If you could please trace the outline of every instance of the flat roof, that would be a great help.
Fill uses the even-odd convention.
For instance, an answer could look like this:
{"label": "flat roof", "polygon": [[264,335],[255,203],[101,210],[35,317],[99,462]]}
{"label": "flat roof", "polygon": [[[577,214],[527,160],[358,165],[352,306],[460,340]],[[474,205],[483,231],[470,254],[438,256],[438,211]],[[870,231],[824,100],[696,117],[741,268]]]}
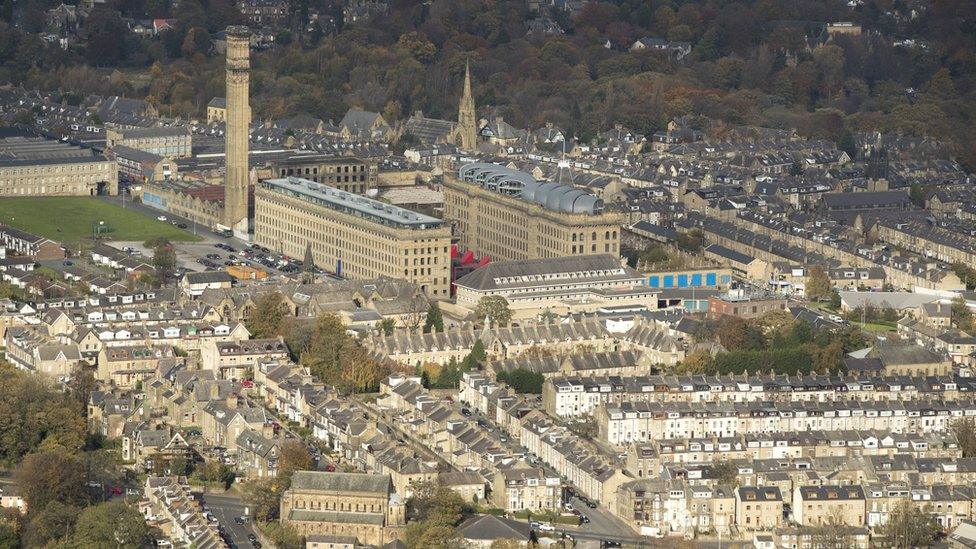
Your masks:
{"label": "flat roof", "polygon": [[302,178],[288,177],[284,178],[265,180],[259,183],[263,188],[297,198],[313,204],[372,221],[387,226],[419,230],[431,229],[441,227],[444,221],[436,218],[332,187]]}
{"label": "flat roof", "polygon": [[80,147],[59,141],[36,137],[8,137],[0,139],[0,166],[12,167],[17,166],[48,165],[99,162],[104,162],[107,158],[94,153],[91,149]]}

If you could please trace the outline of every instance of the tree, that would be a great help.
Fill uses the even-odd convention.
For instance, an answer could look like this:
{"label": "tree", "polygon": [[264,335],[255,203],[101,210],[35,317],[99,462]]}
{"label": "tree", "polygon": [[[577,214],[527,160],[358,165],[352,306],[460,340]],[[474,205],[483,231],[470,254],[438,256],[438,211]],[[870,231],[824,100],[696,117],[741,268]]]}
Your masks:
{"label": "tree", "polygon": [[413,494],[407,501],[407,514],[410,521],[425,522],[429,525],[438,524],[452,526],[458,524],[467,510],[465,502],[458,493],[448,488],[436,485],[430,482],[419,482],[413,486]]}
{"label": "tree", "polygon": [[0,375],[5,380],[0,385],[0,460],[10,465],[18,463],[25,454],[38,451],[42,447],[58,447],[73,450],[81,448],[87,438],[83,404],[68,394],[54,389],[42,379],[16,369],[5,361],[0,360]]}
{"label": "tree", "polygon": [[471,351],[469,353],[461,362],[460,369],[463,372],[480,369],[481,365],[487,360],[487,355],[485,351],[483,342],[479,339],[474,344]]}
{"label": "tree", "polygon": [[80,512],[80,508],[73,505],[68,505],[59,501],[52,501],[41,509],[28,509],[29,519],[23,530],[22,536],[24,547],[42,547],[55,540],[64,541],[68,539]]}
{"label": "tree", "polygon": [[951,318],[954,325],[961,330],[969,332],[973,330],[974,324],[974,316],[962,296],[958,296],[952,300],[951,307]]}
{"label": "tree", "polygon": [[425,323],[423,329],[424,333],[430,333],[431,331],[440,332],[444,332],[444,324],[441,310],[437,302],[431,302],[427,312]]}
{"label": "tree", "polygon": [[687,354],[684,358],[674,369],[675,373],[690,375],[704,373],[712,357],[707,351],[701,350],[697,350]]}
{"label": "tree", "polygon": [[137,548],[142,547],[149,530],[144,517],[136,510],[122,502],[106,502],[83,510],[79,516],[71,538],[70,547],[86,548],[91,547]]}
{"label": "tree", "polygon": [[155,270],[157,279],[164,284],[171,279],[176,268],[177,264],[177,260],[175,252],[172,246],[168,245],[159,246],[155,248],[152,259],[152,264]]}
{"label": "tree", "polygon": [[21,547],[21,538],[18,531],[13,524],[6,522],[2,522],[0,525],[0,547],[9,548]]}
{"label": "tree", "polygon": [[841,296],[836,290],[832,291],[830,296],[829,303],[830,308],[834,310],[838,310],[841,306]]}
{"label": "tree", "polygon": [[310,368],[311,372],[323,382],[329,384],[337,384],[340,374],[342,352],[351,342],[342,321],[337,315],[329,313],[318,317],[311,335],[308,350],[301,355],[301,362]]}
{"label": "tree", "polygon": [[268,538],[280,549],[304,549],[306,545],[303,537],[293,526],[281,523],[277,521],[273,521],[264,526],[264,531]]}
{"label": "tree", "polygon": [[384,318],[376,325],[382,334],[387,336],[392,335],[396,327],[396,323],[394,319],[390,318]]}
{"label": "tree", "polygon": [[307,446],[301,441],[297,439],[291,439],[284,442],[281,446],[279,458],[278,473],[278,477],[281,491],[287,489],[290,485],[292,475],[297,471],[308,470],[312,468],[312,460]]}
{"label": "tree", "polygon": [[806,278],[805,285],[806,297],[811,300],[822,301],[830,300],[833,290],[832,284],[825,270],[822,266],[816,265],[811,267]]}
{"label": "tree", "polygon": [[957,440],[959,447],[966,458],[976,457],[976,421],[972,418],[958,418],[952,422],[950,428]]}
{"label": "tree", "polygon": [[279,514],[280,496],[276,479],[259,479],[247,482],[243,488],[243,498],[252,512],[255,519],[262,522],[268,522],[276,520]]}
{"label": "tree", "polygon": [[204,483],[211,484],[218,484],[227,488],[232,484],[236,475],[231,467],[221,463],[211,461],[206,463],[195,471],[196,476]]}
{"label": "tree", "polygon": [[595,420],[591,415],[581,417],[574,422],[567,424],[571,432],[584,439],[596,439],[599,433],[599,429]]}
{"label": "tree", "polygon": [[489,321],[496,326],[507,326],[511,320],[512,314],[507,299],[499,295],[489,295],[481,298],[478,302],[475,309],[474,314],[477,319],[483,321]]}
{"label": "tree", "polygon": [[887,522],[880,530],[885,537],[889,546],[897,549],[930,546],[941,530],[933,515],[920,507],[912,501],[904,500],[898,504],[890,514]]}
{"label": "tree", "polygon": [[458,388],[461,377],[460,369],[456,358],[452,357],[448,364],[440,369],[439,373],[436,379],[435,387],[443,389],[454,389]]}
{"label": "tree", "polygon": [[345,326],[338,316],[330,313],[320,316],[315,323],[306,350],[301,353],[300,360],[321,382],[334,386],[344,392],[375,390],[382,378],[390,372],[390,363],[379,361],[346,332]]}
{"label": "tree", "polygon": [[87,501],[85,469],[81,459],[76,455],[63,448],[55,446],[49,449],[42,450],[28,455],[16,470],[15,476],[29,512],[43,510],[51,502],[58,502],[70,505],[82,505]]}
{"label": "tree", "polygon": [[251,315],[247,322],[247,328],[255,338],[269,338],[283,335],[285,324],[284,320],[288,313],[288,309],[283,296],[279,291],[267,293],[259,297]]}
{"label": "tree", "polygon": [[550,324],[558,320],[558,316],[548,308],[544,308],[539,314],[539,321],[544,324]]}
{"label": "tree", "polygon": [[717,334],[720,342],[728,351],[745,350],[754,350],[762,348],[764,343],[762,334],[757,328],[742,318],[729,315],[725,315],[720,320],[717,329]]}
{"label": "tree", "polygon": [[737,486],[739,484],[738,473],[738,469],[730,460],[720,460],[713,463],[711,469],[712,476],[717,484]]}
{"label": "tree", "polygon": [[924,209],[926,201],[926,192],[925,187],[917,183],[913,183],[910,188],[909,196],[911,201],[916,207]]}
{"label": "tree", "polygon": [[87,45],[88,60],[97,66],[115,66],[123,60],[127,53],[125,46],[125,38],[129,33],[129,29],[116,10],[100,6],[93,10],[85,22],[85,28],[89,34]]}
{"label": "tree", "polygon": [[210,37],[206,29],[199,27],[193,27],[187,31],[185,38],[181,47],[181,51],[184,57],[191,58],[197,53],[206,54],[210,47]]}
{"label": "tree", "polygon": [[510,371],[503,371],[498,373],[497,380],[509,384],[517,393],[526,394],[541,394],[544,381],[544,376],[540,373],[531,371],[521,367]]}
{"label": "tree", "polygon": [[679,248],[685,251],[694,253],[700,251],[704,239],[704,235],[701,230],[697,229],[692,230],[678,235],[676,243]]}

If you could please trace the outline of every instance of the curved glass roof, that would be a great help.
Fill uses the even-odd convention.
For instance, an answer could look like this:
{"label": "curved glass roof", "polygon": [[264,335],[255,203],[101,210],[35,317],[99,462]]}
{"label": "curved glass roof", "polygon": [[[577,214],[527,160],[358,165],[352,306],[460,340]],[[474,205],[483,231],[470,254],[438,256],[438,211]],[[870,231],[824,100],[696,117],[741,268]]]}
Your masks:
{"label": "curved glass roof", "polygon": [[550,210],[565,213],[589,215],[597,215],[603,211],[604,202],[598,197],[578,188],[553,182],[540,182],[527,173],[496,164],[484,163],[472,163],[461,166],[458,172],[459,178],[467,182],[477,184],[486,189],[540,205]]}

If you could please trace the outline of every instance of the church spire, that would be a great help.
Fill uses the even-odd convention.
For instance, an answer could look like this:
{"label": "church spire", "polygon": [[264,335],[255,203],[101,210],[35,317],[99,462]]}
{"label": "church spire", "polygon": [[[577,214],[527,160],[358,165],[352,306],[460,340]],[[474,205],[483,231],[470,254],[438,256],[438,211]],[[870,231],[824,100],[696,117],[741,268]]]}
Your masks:
{"label": "church spire", "polygon": [[302,282],[306,284],[310,284],[314,282],[315,270],[311,244],[309,240],[306,248],[302,268]]}
{"label": "church spire", "polygon": [[476,140],[476,122],[475,106],[472,91],[470,67],[469,60],[466,64],[464,81],[462,95],[459,104],[457,129],[455,135],[455,143],[459,148],[467,150],[473,150],[477,147]]}

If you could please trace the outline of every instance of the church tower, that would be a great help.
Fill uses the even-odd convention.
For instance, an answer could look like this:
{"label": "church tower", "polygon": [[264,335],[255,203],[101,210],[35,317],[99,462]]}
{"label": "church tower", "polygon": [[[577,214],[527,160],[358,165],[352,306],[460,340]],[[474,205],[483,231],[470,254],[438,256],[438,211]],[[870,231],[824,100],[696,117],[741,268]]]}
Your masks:
{"label": "church tower", "polygon": [[464,82],[462,95],[459,103],[458,118],[458,123],[455,132],[455,145],[464,150],[475,150],[477,147],[477,120],[475,112],[475,106],[471,88],[470,62],[466,66]]}
{"label": "church tower", "polygon": [[865,174],[867,181],[867,190],[872,192],[889,190],[888,177],[889,166],[888,165],[888,155],[887,150],[880,144],[880,137],[877,144],[869,149],[866,160],[866,165]]}

